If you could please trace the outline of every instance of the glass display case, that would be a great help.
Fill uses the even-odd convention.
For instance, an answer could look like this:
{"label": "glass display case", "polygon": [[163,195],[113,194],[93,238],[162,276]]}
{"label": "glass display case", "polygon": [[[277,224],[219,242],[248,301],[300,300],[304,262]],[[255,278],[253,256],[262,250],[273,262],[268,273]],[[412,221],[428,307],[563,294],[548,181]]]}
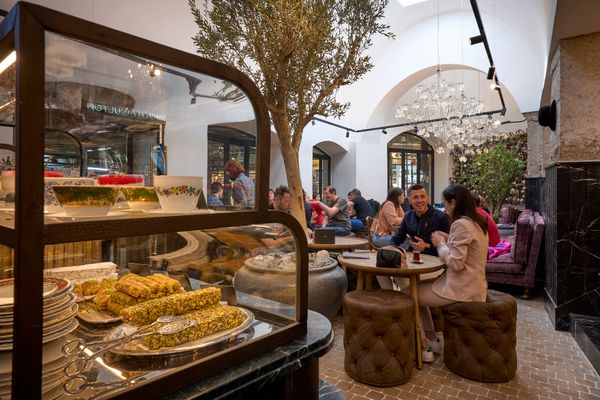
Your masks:
{"label": "glass display case", "polygon": [[[18,2],[0,25],[0,143],[16,155],[2,172],[2,191],[15,194],[0,205],[0,383],[0,398],[157,398],[263,354],[304,334],[307,328],[308,258],[306,236],[297,221],[285,213],[267,211],[270,146],[268,112],[258,89],[245,75],[232,68],[35,5]],[[262,274],[286,271],[275,296],[270,284],[259,288],[243,282],[244,270],[258,265]],[[225,143],[231,158],[221,165],[210,153],[211,143]],[[225,188],[225,196],[212,188],[217,180]],[[224,201],[206,203],[207,195]]]}

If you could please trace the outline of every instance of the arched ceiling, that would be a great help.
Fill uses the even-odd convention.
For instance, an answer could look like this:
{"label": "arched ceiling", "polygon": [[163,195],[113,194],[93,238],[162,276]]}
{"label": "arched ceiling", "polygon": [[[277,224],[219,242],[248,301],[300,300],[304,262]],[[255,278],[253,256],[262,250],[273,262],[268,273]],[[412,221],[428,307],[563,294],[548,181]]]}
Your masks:
{"label": "arched ceiling", "polygon": [[[396,0],[390,0],[386,13],[386,21],[396,36],[395,40],[377,38],[369,52],[375,67],[360,81],[339,91],[340,99],[352,103],[351,109],[342,120],[342,124],[358,128],[370,127],[393,122],[387,121],[394,112],[390,107],[407,91],[398,90],[399,86],[409,88],[416,85],[415,76],[425,71],[432,71],[424,79],[434,74],[438,64],[454,65],[451,69],[477,70],[487,72],[489,65],[483,44],[469,45],[468,38],[479,34],[469,0],[429,0],[405,8]],[[541,97],[552,30],[556,0],[479,0],[478,4],[498,76],[503,87],[503,94],[514,99],[508,110],[512,120],[522,113],[537,110]],[[480,89],[481,100],[489,100],[485,110],[493,108],[498,99]],[[471,83],[464,79],[466,90],[473,92],[472,84],[482,88],[480,79],[474,79]],[[485,87],[489,89],[489,82]]]}

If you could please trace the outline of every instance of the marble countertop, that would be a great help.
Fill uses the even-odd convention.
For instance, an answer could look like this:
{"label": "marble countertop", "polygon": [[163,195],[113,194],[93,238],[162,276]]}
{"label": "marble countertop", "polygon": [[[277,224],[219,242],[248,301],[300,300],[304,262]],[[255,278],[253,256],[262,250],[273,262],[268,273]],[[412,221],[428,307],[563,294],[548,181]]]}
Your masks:
{"label": "marble countertop", "polygon": [[322,356],[328,352],[332,345],[334,336],[330,321],[320,314],[309,310],[307,332],[306,336],[290,342],[258,357],[247,361],[195,384],[179,390],[162,398],[168,400],[174,400],[232,398],[239,396],[246,391],[260,388]]}

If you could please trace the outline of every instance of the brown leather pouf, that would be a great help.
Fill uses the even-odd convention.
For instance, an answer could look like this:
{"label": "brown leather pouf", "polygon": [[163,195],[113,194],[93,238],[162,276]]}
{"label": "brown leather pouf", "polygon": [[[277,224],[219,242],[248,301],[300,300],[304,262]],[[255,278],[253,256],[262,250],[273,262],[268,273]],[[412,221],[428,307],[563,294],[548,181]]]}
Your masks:
{"label": "brown leather pouf", "polygon": [[448,369],[460,376],[481,382],[505,382],[511,380],[514,376],[517,368],[516,339],[517,304],[512,296],[494,291],[488,291],[487,302],[472,302],[456,303],[443,307],[444,325],[444,362]]}
{"label": "brown leather pouf", "polygon": [[411,377],[414,360],[414,303],[412,298],[399,292],[390,290],[378,290],[372,291],[358,290],[346,294],[343,301],[344,325],[344,347],[345,353],[344,364],[346,372],[354,379],[360,382],[376,386],[391,386],[406,383]]}

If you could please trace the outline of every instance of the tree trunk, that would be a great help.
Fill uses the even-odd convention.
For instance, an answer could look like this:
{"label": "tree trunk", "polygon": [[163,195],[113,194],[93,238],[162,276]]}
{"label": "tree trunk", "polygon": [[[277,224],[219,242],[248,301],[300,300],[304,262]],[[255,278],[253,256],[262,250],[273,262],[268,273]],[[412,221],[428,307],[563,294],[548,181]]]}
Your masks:
{"label": "tree trunk", "polygon": [[291,142],[291,137],[288,123],[276,124],[279,128],[277,131],[280,142],[281,153],[283,158],[286,172],[288,187],[291,197],[291,213],[306,230],[306,219],[304,211],[304,199],[302,193],[302,183],[300,173],[298,154],[294,149]]}

